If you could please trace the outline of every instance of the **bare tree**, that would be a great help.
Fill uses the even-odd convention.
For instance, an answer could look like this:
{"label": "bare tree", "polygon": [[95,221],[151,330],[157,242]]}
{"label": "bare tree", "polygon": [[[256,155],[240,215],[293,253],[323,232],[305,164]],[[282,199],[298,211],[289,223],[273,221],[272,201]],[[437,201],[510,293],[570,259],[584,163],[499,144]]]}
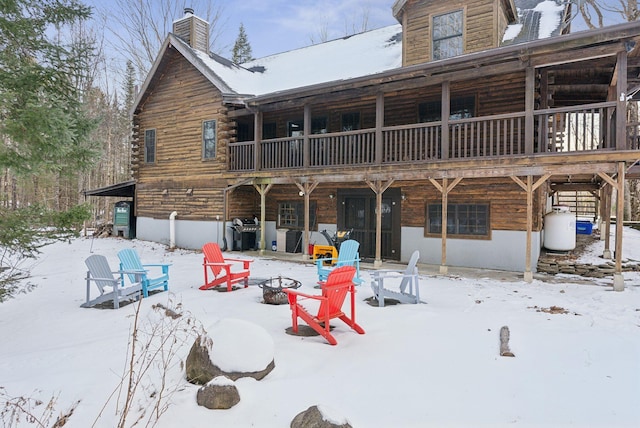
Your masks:
{"label": "bare tree", "polygon": [[318,24],[316,33],[310,35],[309,38],[312,45],[314,44],[323,43],[337,37],[346,37],[352,35],[361,33],[369,30],[370,7],[365,5],[361,9],[360,13],[356,12],[352,17],[344,17],[344,25],[342,34],[340,34],[336,31],[332,37],[331,32],[331,25],[325,18]]}
{"label": "bare tree", "polygon": [[[124,53],[133,64],[140,78],[144,78],[147,74],[159,51],[160,46],[172,28],[173,21],[183,16],[183,1],[173,0],[116,0],[107,4],[101,12],[107,19],[107,28],[113,35],[116,41],[114,47]],[[196,14],[210,23],[210,49],[218,53],[225,47],[218,46],[226,23],[223,17],[223,6],[217,1],[191,0],[191,6]]]}
{"label": "bare tree", "polygon": [[320,24],[316,34],[309,35],[310,42],[313,46],[315,44],[323,43],[329,40],[329,25],[326,21]]}
{"label": "bare tree", "polygon": [[368,6],[363,6],[361,10],[360,14],[354,14],[353,18],[350,20],[345,17],[344,26],[344,36],[347,36],[367,31],[369,28],[369,22],[370,10]]}
{"label": "bare tree", "polygon": [[600,28],[604,26],[605,14],[610,14],[619,15],[621,21],[626,21],[631,22],[637,20],[640,16],[638,9],[638,0],[572,0],[577,4],[579,12],[585,23],[589,29]]}

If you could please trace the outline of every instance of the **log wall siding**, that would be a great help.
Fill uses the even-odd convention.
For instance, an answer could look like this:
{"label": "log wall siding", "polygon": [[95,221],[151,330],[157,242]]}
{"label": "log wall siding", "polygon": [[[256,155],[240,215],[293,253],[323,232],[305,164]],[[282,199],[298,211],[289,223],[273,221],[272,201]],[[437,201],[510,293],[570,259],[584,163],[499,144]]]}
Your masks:
{"label": "log wall siding", "polygon": [[[484,79],[481,85],[476,82],[456,82],[451,85],[451,99],[458,97],[472,95],[476,96],[477,110],[475,116],[485,116],[497,114],[510,113],[516,111],[524,111],[525,83],[525,73],[514,73]],[[421,102],[441,100],[441,86],[421,88],[416,90],[400,91],[385,96],[385,126],[393,126],[416,123],[418,119],[418,106]]]}
{"label": "log wall siding", "polygon": [[[226,117],[227,108],[222,105],[220,92],[187,61],[174,51],[168,58],[163,70],[158,71],[159,78],[134,117],[134,140],[136,148],[132,162],[132,168],[138,184],[137,193],[136,215],[149,217],[166,218],[175,208],[181,218],[206,219],[222,214],[223,204],[221,186],[214,190],[213,180],[226,170],[226,148],[233,124]],[[217,136],[216,159],[202,160],[202,121],[216,119]],[[153,165],[144,163],[144,133],[146,129],[156,129],[156,161]],[[187,189],[193,189],[193,195],[187,195]]]}
{"label": "log wall siding", "polygon": [[[484,116],[496,114],[509,113],[516,111],[524,111],[525,83],[525,73],[518,73],[506,74],[483,79],[481,86],[477,81],[465,82],[454,82],[451,86],[451,98],[472,95],[476,95],[477,105],[476,116]],[[441,100],[441,85],[436,85],[385,94],[385,121],[384,126],[393,126],[417,123],[418,117],[418,105],[423,102]],[[323,117],[327,119],[328,132],[341,132],[341,114],[355,112],[360,112],[360,128],[365,129],[375,128],[375,98],[357,98],[348,104],[341,104],[337,107],[330,104],[311,104],[311,113],[312,119]],[[302,108],[273,112],[266,112],[263,117],[263,123],[276,123],[278,137],[287,136],[287,123],[292,120],[303,120],[304,113]],[[253,131],[253,116],[238,118],[238,123],[243,123]]]}
{"label": "log wall siding", "polygon": [[[526,231],[526,193],[509,177],[499,179],[464,179],[449,193],[449,202],[454,203],[490,203],[491,230]],[[405,181],[400,185],[393,185],[389,188],[398,188],[407,196],[402,202],[401,221],[402,227],[425,227],[425,208],[427,203],[440,203],[442,194],[428,181],[417,180],[415,181]],[[337,223],[337,198],[329,199],[329,194],[337,195],[337,189],[370,189],[360,183],[350,183],[339,186],[319,185],[310,196],[310,200],[317,202],[317,223]],[[297,186],[277,185],[270,190],[267,197],[266,221],[277,221],[278,203],[293,201],[303,202],[303,198],[299,196]],[[538,213],[545,203],[546,187],[542,186],[534,195],[534,218],[533,231],[539,231],[542,227],[542,216]]]}
{"label": "log wall siding", "polygon": [[[465,179],[458,183],[448,195],[449,203],[481,203],[486,202],[490,204],[490,214],[491,230],[526,231],[526,193],[512,180],[508,178],[500,179]],[[402,191],[408,198],[402,202],[402,226],[421,227],[425,226],[425,208],[428,203],[439,203],[441,199],[441,194],[429,181],[402,182]],[[541,190],[538,190],[534,196],[534,218],[533,231],[540,231],[542,226],[541,217],[538,213],[541,201]]]}
{"label": "log wall siding", "polygon": [[[355,113],[360,113],[360,129],[375,128],[375,98],[358,98],[348,103],[341,104],[336,108],[335,104],[315,104],[311,106],[311,115],[312,119],[326,117],[328,132],[338,132],[342,131],[342,114]],[[304,112],[303,108],[272,112],[266,112],[263,116],[263,124],[276,123],[277,135],[279,137],[288,136],[288,122],[293,120],[303,122]],[[243,123],[249,123],[254,119],[247,119],[243,118]]]}
{"label": "log wall siding", "polygon": [[504,15],[501,1],[493,0],[451,0],[444,2],[437,0],[418,0],[407,2],[403,16],[403,45],[403,66],[427,62],[432,60],[431,31],[432,16],[463,9],[464,19],[463,44],[464,53],[475,52],[499,46],[499,36],[504,32],[504,28],[497,27],[497,16]]}

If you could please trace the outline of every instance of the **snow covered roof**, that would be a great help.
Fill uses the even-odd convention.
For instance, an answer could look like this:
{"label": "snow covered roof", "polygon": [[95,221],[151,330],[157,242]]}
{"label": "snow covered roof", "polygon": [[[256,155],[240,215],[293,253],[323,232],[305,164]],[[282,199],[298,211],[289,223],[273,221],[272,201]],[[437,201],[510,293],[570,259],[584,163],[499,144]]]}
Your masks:
{"label": "snow covered roof", "polygon": [[401,25],[397,24],[307,47],[269,56],[238,65],[216,55],[210,55],[197,51],[193,53],[234,92],[240,94],[262,95],[305,86],[369,75],[400,67],[402,64]]}
{"label": "snow covered roof", "polygon": [[[402,26],[397,24],[326,42],[265,57],[239,65],[214,53],[207,54],[195,49],[174,34],[169,34],[160,52],[165,52],[169,44],[173,46],[221,91],[227,101],[241,103],[248,98],[258,97],[315,85],[368,76],[400,68],[402,64]],[[560,0],[515,0],[521,22],[508,26],[502,45],[519,43],[559,34],[563,11]],[[162,53],[154,64],[139,94],[141,98],[162,59]]]}
{"label": "snow covered roof", "polygon": [[516,0],[518,15],[518,23],[509,25],[503,38],[503,45],[519,43],[551,37],[561,34],[563,17],[565,6],[562,0]]}

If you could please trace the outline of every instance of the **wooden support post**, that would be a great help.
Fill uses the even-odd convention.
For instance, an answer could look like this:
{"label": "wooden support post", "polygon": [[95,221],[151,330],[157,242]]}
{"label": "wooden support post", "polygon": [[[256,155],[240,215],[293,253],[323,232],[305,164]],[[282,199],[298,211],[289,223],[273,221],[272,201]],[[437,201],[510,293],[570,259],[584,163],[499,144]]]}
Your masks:
{"label": "wooden support post", "polygon": [[261,200],[260,209],[260,244],[259,251],[261,255],[264,255],[266,246],[265,239],[265,229],[264,225],[266,224],[266,195],[271,188],[273,184],[254,184],[254,188],[257,190],[260,195],[260,202]]}
{"label": "wooden support post", "polygon": [[[626,120],[627,110],[626,112],[627,100],[626,101],[627,93],[627,52],[623,50],[617,54],[617,61],[616,68],[617,72],[616,87],[617,106],[616,107],[616,121],[615,125],[616,129],[616,150],[625,150],[627,143]],[[617,229],[618,220],[615,224]]]}
{"label": "wooden support post", "polygon": [[450,157],[449,148],[449,127],[450,105],[450,84],[448,81],[444,81],[441,86],[442,90],[441,99],[441,159],[447,159]]}
{"label": "wooden support post", "polygon": [[310,161],[310,146],[311,124],[311,110],[310,105],[306,104],[304,106],[303,136],[303,166],[305,169],[309,167]]}
{"label": "wooden support post", "polygon": [[534,148],[534,107],[535,97],[535,71],[534,67],[527,67],[526,71],[525,92],[525,154],[529,155],[533,154]]}
{"label": "wooden support post", "polygon": [[319,183],[317,182],[307,182],[301,183],[295,182],[296,186],[303,192],[304,202],[304,227],[302,247],[302,259],[305,260],[308,258],[308,251],[309,239],[310,231],[309,233],[310,225],[310,195],[315,189]]}
{"label": "wooden support post", "polygon": [[449,186],[447,177],[444,177],[441,186],[435,179],[429,178],[430,182],[442,193],[442,201],[441,240],[441,263],[439,272],[442,274],[448,274],[447,257],[447,238],[448,204],[448,194],[462,179],[462,177],[456,178]]}
{"label": "wooden support post", "polygon": [[525,262],[525,267],[524,278],[526,282],[530,283],[533,281],[532,262],[532,238],[533,216],[533,194],[535,190],[547,181],[551,174],[546,174],[534,183],[531,175],[527,176],[527,180],[526,184],[516,176],[510,176],[526,193],[527,201],[526,241]]}
{"label": "wooden support post", "polygon": [[262,167],[261,160],[262,156],[261,153],[262,147],[261,142],[262,138],[263,116],[262,112],[259,111],[254,114],[254,145],[254,170],[259,171]]}
{"label": "wooden support post", "polygon": [[379,180],[372,182],[366,179],[365,181],[374,192],[376,196],[376,247],[375,252],[374,267],[379,267],[382,265],[381,252],[382,228],[382,197],[384,193],[394,181],[394,179],[390,179],[387,183],[383,183]]}
{"label": "wooden support post", "polygon": [[384,93],[381,92],[377,94],[376,103],[376,118],[375,141],[375,163],[379,165],[382,164],[383,158],[383,136],[382,129],[384,126]]}
{"label": "wooden support post", "polygon": [[622,264],[621,262],[623,257],[622,248],[624,221],[624,204],[625,170],[625,162],[618,162],[617,184],[616,219],[615,242],[615,269],[613,285],[614,291],[624,291],[624,278],[622,274]]}
{"label": "wooden support post", "polygon": [[[624,279],[622,273],[622,242],[624,215],[624,196],[625,172],[625,162],[619,162],[617,168],[617,173],[615,179],[604,173],[597,173],[600,177],[616,190],[616,217],[615,246],[614,255],[615,269],[613,277],[613,289],[616,291],[624,291]],[[607,241],[605,239],[605,246]]]}
{"label": "wooden support post", "polygon": [[604,202],[603,203],[603,218],[604,222],[603,229],[600,229],[601,237],[604,241],[603,259],[612,259],[612,254],[610,248],[611,217],[611,206],[612,194],[613,188],[607,183],[603,189]]}

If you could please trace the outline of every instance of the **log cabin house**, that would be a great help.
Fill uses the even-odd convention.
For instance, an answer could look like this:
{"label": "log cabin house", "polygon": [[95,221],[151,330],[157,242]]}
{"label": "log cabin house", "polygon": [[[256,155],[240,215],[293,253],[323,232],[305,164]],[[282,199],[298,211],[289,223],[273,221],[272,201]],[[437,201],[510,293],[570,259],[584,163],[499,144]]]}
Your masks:
{"label": "log cabin house", "polygon": [[[168,35],[131,111],[134,129],[133,160],[137,238],[168,243],[172,229],[177,246],[196,249],[208,241],[233,241],[232,219],[257,217],[261,225],[257,240],[260,251],[269,251],[283,229],[300,231],[302,255],[306,257],[309,243],[327,244],[320,231],[353,230],[352,237],[361,243],[361,256],[379,266],[383,260],[406,261],[416,248],[421,251],[421,262],[439,265],[443,274],[451,265],[521,271],[530,282],[544,243],[544,219],[559,191],[590,192],[599,202],[597,216],[604,220],[606,253],[609,249],[609,214],[613,189],[621,195],[625,179],[633,176],[638,158],[638,122],[627,120],[627,106],[640,81],[640,62],[636,48],[640,33],[639,21],[570,34],[566,7],[555,1],[471,0],[396,0],[390,9],[399,24],[237,65],[208,51],[208,23],[187,10]],[[625,288],[618,256],[613,288]],[[615,230],[615,252],[622,255],[622,228]],[[618,198],[617,215],[622,218],[622,203]]]}

